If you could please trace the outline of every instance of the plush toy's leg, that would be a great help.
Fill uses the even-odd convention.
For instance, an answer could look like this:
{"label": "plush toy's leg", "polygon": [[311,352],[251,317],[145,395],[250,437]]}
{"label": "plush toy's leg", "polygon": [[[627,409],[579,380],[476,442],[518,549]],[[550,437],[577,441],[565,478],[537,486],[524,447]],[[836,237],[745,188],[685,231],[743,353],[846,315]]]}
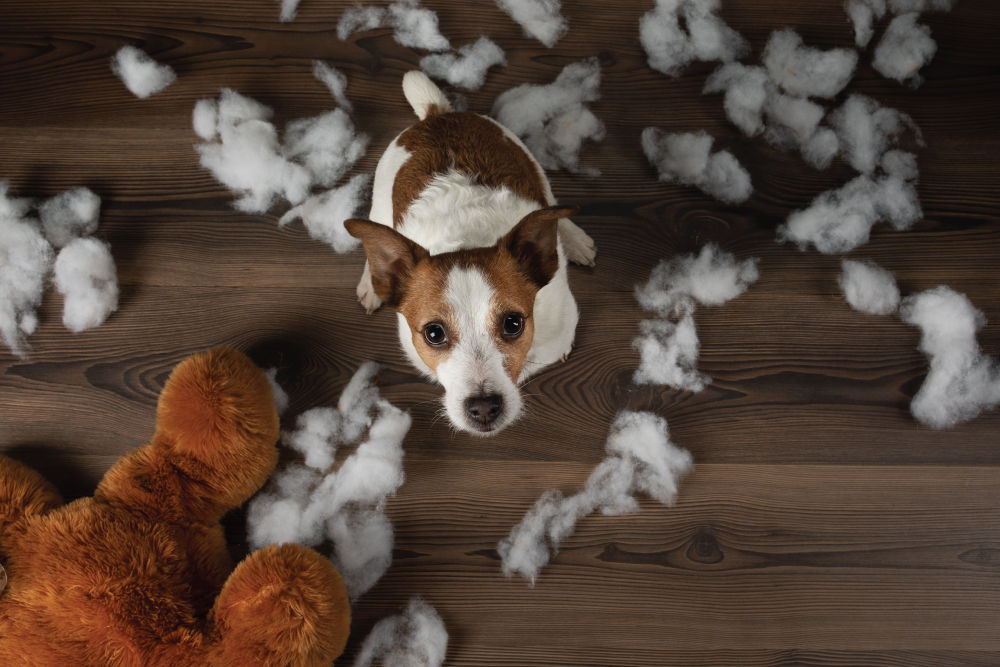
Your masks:
{"label": "plush toy's leg", "polygon": [[0,534],[2,534],[8,525],[28,515],[43,514],[62,505],[62,499],[54,487],[37,472],[8,457],[0,455]]}
{"label": "plush toy's leg", "polygon": [[214,625],[213,633],[216,644],[211,664],[238,667],[253,665],[328,666],[344,649],[350,629],[350,608],[345,586],[333,565],[313,550],[294,544],[266,547],[253,553],[236,568],[221,591],[210,617]]}
{"label": "plush toy's leg", "polygon": [[159,400],[157,430],[150,444],[134,451],[123,458],[108,472],[95,493],[95,500],[116,504],[144,513],[153,519],[187,523],[216,521],[226,512],[248,500],[266,481],[277,460],[278,418],[269,383],[263,373],[243,353],[227,348],[216,348],[192,357],[177,366],[166,383]]}

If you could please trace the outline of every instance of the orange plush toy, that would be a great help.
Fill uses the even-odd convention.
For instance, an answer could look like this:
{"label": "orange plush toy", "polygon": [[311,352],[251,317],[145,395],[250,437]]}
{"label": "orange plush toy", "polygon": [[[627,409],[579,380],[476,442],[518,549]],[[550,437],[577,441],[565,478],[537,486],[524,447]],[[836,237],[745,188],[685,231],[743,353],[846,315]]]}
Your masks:
{"label": "orange plush toy", "polygon": [[0,561],[9,579],[0,596],[0,666],[186,666],[329,665],[342,652],[349,632],[350,612],[345,587],[332,564],[314,551],[297,545],[272,546],[255,552],[234,569],[226,548],[220,517],[244,502],[266,481],[277,460],[278,419],[267,380],[248,358],[234,350],[219,348],[187,359],[174,370],[159,399],[157,429],[150,443],[126,455],[108,471],[94,495],[63,506],[56,490],[34,471],[0,455]]}

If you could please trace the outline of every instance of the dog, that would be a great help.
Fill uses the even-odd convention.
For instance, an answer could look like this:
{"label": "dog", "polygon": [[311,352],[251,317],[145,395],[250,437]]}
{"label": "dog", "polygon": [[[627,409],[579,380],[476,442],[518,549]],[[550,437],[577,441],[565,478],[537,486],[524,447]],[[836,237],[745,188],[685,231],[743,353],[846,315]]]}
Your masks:
{"label": "dog", "polygon": [[397,136],[382,155],[375,172],[369,220],[351,219],[344,223],[350,234],[361,240],[368,259],[356,292],[368,314],[385,304],[397,310],[400,345],[416,369],[444,386],[444,411],[455,428],[477,435],[493,435],[517,420],[524,405],[517,386],[552,363],[566,359],[572,348],[579,314],[567,280],[566,260],[593,266],[596,250],[592,239],[568,218],[577,209],[557,206],[544,171],[517,136],[485,115],[453,111],[445,94],[420,71],[410,71],[403,77],[403,92],[419,121]]}

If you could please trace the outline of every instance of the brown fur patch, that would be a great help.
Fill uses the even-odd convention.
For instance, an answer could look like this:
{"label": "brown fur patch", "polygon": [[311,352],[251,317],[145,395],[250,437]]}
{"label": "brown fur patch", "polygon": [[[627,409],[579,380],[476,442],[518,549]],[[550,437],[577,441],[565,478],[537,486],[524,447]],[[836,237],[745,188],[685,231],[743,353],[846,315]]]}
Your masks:
{"label": "brown fur patch", "polygon": [[399,170],[394,181],[392,194],[394,227],[399,225],[413,201],[417,199],[435,175],[454,169],[470,176],[480,185],[497,188],[505,187],[524,199],[536,202],[543,207],[547,205],[544,176],[528,154],[506,136],[501,128],[491,121],[477,114],[468,112],[455,112],[431,115],[406,130],[398,139],[398,143],[411,154]]}

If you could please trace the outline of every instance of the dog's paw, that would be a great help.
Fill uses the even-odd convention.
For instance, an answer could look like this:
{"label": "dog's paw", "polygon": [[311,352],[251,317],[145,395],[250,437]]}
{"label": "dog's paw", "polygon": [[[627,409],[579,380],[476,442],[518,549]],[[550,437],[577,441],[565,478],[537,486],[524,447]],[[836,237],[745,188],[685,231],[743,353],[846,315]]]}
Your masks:
{"label": "dog's paw", "polygon": [[381,307],[382,301],[375,292],[370,279],[366,275],[359,283],[356,291],[359,302],[369,315],[373,313]]}
{"label": "dog's paw", "polygon": [[559,226],[560,237],[568,260],[573,263],[585,266],[595,266],[596,246],[592,238],[576,224],[567,219],[562,219]]}
{"label": "dog's paw", "polygon": [[573,351],[573,344],[570,344],[569,348],[562,354],[560,358],[560,362],[565,362]]}

